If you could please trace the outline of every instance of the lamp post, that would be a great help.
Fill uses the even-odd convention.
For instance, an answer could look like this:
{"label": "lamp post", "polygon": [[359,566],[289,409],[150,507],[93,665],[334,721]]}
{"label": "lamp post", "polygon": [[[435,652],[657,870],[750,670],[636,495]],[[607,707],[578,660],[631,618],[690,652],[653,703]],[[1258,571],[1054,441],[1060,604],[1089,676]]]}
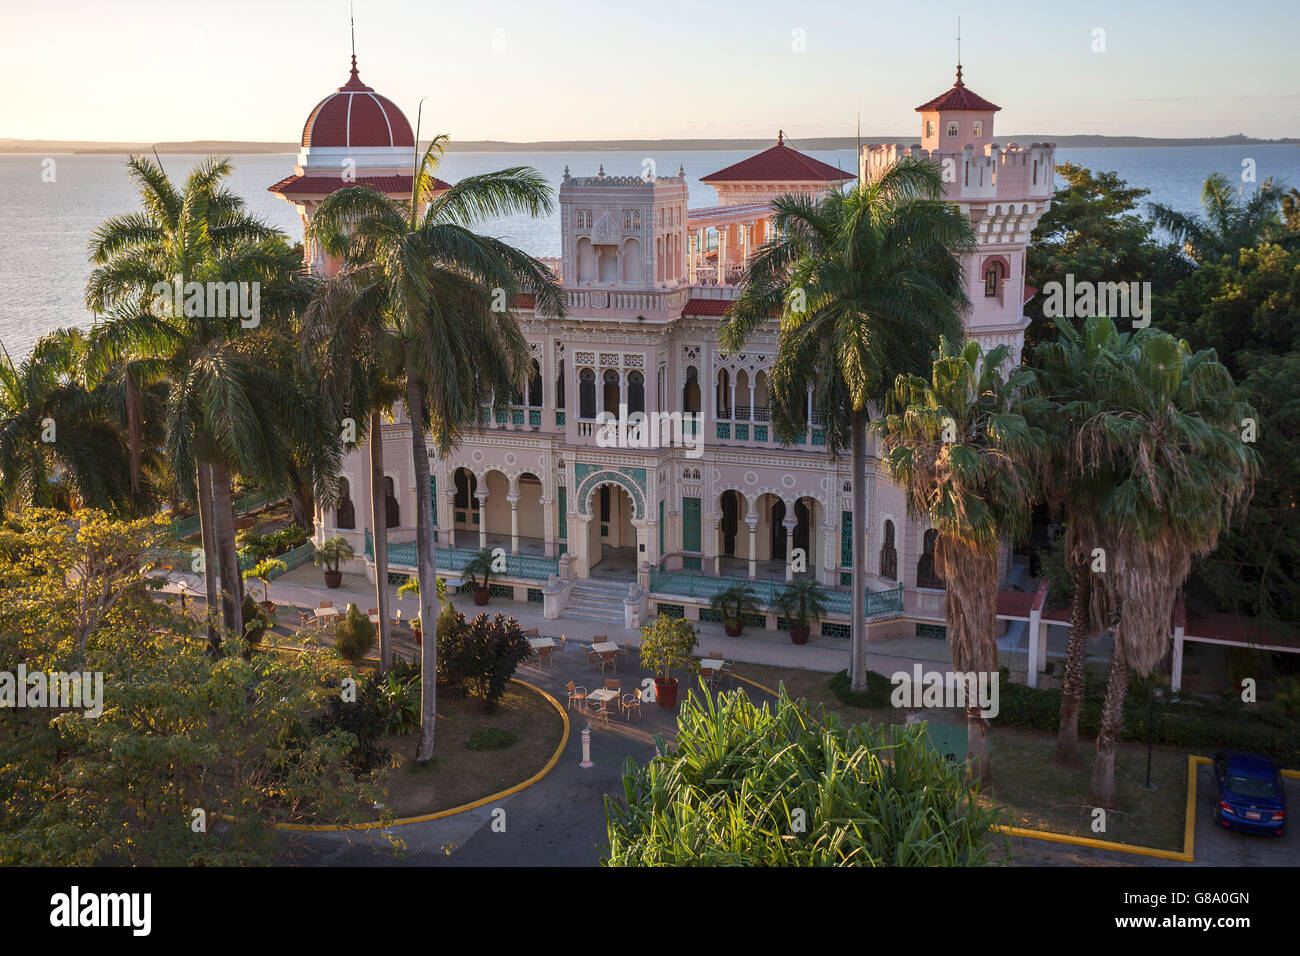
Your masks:
{"label": "lamp post", "polygon": [[1163,689],[1159,687],[1154,687],[1149,697],[1148,730],[1148,755],[1146,781],[1143,789],[1152,790],[1158,789],[1151,783],[1151,775],[1154,732],[1155,709],[1156,701],[1163,696]]}

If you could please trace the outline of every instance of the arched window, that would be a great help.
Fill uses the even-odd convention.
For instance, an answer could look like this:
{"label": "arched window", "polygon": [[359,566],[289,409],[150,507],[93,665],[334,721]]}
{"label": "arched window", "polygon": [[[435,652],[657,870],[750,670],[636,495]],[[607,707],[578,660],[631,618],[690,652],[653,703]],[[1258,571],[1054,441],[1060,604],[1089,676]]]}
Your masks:
{"label": "arched window", "polygon": [[336,514],[335,527],[342,529],[355,529],[355,508],[350,496],[350,486],[347,479],[340,477],[339,481],[338,502],[336,506]]}
{"label": "arched window", "polygon": [[645,393],[644,374],[638,371],[633,371],[628,373],[628,392],[627,401],[629,414],[638,412],[645,413]]}
{"label": "arched window", "polygon": [[686,377],[686,383],[683,389],[683,411],[690,413],[700,413],[700,392],[697,369],[693,366],[688,366]]}
{"label": "arched window", "polygon": [[949,121],[947,124],[947,136],[954,137],[958,135],[959,125],[957,121]]}
{"label": "arched window", "polygon": [[531,370],[528,385],[527,403],[529,407],[539,408],[543,405],[542,392],[542,383],[540,366],[538,360],[534,358],[531,362]]}
{"label": "arched window", "polygon": [[604,410],[618,416],[620,399],[620,380],[619,371],[612,369],[606,369],[603,374],[602,406]]}
{"label": "arched window", "polygon": [[1002,288],[1002,283],[1005,278],[1003,264],[995,259],[986,265],[984,274],[985,288],[985,297],[996,297],[1000,295]]}
{"label": "arched window", "polygon": [[588,368],[582,368],[579,373],[579,418],[584,419],[594,419],[596,414],[596,399],[595,374],[593,370]]}
{"label": "arched window", "polygon": [[945,583],[938,574],[935,567],[935,553],[937,545],[938,533],[934,528],[926,532],[923,538],[923,551],[917,563],[917,586],[928,588],[945,588]]}
{"label": "arched window", "polygon": [[715,406],[719,418],[731,418],[730,400],[731,392],[731,381],[729,371],[725,368],[718,371],[716,387]]}
{"label": "arched window", "polygon": [[558,410],[566,408],[565,383],[565,376],[564,361],[562,358],[559,363],[555,397],[555,406]]}
{"label": "arched window", "polygon": [[390,477],[386,476],[384,480],[385,484],[385,504],[386,526],[392,528],[400,525],[400,507],[395,495],[395,489],[394,480]]}
{"label": "arched window", "polygon": [[880,554],[880,576],[890,580],[897,580],[897,552],[895,544],[895,526],[891,520],[885,520],[883,534],[883,542]]}

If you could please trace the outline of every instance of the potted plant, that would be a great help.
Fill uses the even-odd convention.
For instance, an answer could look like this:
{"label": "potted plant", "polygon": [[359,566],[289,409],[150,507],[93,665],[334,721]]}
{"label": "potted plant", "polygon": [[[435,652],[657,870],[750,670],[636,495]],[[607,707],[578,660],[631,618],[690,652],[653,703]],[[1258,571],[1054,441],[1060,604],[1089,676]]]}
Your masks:
{"label": "potted plant", "polygon": [[242,577],[246,580],[253,580],[260,581],[263,586],[263,598],[261,605],[270,615],[274,615],[275,607],[269,596],[270,581],[275,576],[288,570],[287,565],[282,561],[275,558],[267,558],[260,561],[253,567],[243,572]]}
{"label": "potted plant", "polygon": [[657,675],[654,679],[656,701],[659,707],[669,710],[677,705],[678,680],[670,675],[672,670],[688,671],[696,662],[692,652],[697,642],[697,630],[688,620],[659,615],[654,621],[641,629],[639,652],[641,666]]}
{"label": "potted plant", "polygon": [[342,582],[342,573],[339,569],[340,561],[349,560],[355,556],[355,551],[343,536],[336,536],[325,541],[314,551],[313,561],[316,566],[324,568],[324,580],[327,587],[332,589],[340,587]]}
{"label": "potted plant", "polygon": [[813,579],[793,580],[785,586],[774,602],[774,608],[789,622],[791,641],[796,644],[806,644],[810,633],[810,622],[821,618],[826,613],[824,592],[821,586]]}
{"label": "potted plant", "polygon": [[736,583],[721,591],[715,593],[710,602],[711,609],[721,616],[725,631],[728,636],[737,637],[742,633],[745,615],[757,613],[761,611],[756,595],[749,585]]}
{"label": "potted plant", "polygon": [[469,579],[473,600],[476,606],[487,606],[490,596],[490,577],[495,570],[493,566],[494,558],[493,552],[487,549],[483,549],[474,555],[464,567],[462,574]]}

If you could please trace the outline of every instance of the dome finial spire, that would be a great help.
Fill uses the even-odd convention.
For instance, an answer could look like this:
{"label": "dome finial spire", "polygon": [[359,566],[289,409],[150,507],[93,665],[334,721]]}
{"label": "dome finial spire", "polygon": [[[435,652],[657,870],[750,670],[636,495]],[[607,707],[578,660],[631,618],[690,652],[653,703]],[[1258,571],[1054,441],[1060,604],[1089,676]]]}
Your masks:
{"label": "dome finial spire", "polygon": [[784,139],[784,134],[783,130],[778,130],[778,145],[783,145]]}
{"label": "dome finial spire", "polygon": [[963,87],[964,83],[962,77],[961,52],[960,16],[957,17],[957,34],[956,38],[957,48],[957,59],[956,80],[953,87]]}
{"label": "dome finial spire", "polygon": [[355,49],[355,24],[352,4],[349,5],[350,21],[351,49],[351,76],[354,78],[359,78]]}

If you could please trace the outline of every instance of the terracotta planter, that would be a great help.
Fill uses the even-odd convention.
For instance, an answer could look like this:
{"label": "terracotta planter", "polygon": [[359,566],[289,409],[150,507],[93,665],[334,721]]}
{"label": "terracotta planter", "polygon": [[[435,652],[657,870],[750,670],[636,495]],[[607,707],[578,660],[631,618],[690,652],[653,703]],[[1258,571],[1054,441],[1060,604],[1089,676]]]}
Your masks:
{"label": "terracotta planter", "polygon": [[654,681],[656,702],[659,707],[665,709],[672,709],[676,707],[677,703],[678,680],[674,678],[667,679],[656,677]]}
{"label": "terracotta planter", "polygon": [[810,633],[810,626],[806,625],[801,627],[791,626],[789,631],[791,639],[794,644],[802,645],[807,643]]}
{"label": "terracotta planter", "polygon": [[337,570],[325,570],[323,573],[325,585],[331,589],[338,589],[341,585],[343,576],[341,571]]}
{"label": "terracotta planter", "polygon": [[725,633],[731,637],[736,637],[740,636],[743,630],[743,623],[738,621],[724,621],[724,627]]}
{"label": "terracotta planter", "polygon": [[473,588],[472,593],[473,601],[476,606],[484,606],[488,604],[491,592],[489,588]]}

